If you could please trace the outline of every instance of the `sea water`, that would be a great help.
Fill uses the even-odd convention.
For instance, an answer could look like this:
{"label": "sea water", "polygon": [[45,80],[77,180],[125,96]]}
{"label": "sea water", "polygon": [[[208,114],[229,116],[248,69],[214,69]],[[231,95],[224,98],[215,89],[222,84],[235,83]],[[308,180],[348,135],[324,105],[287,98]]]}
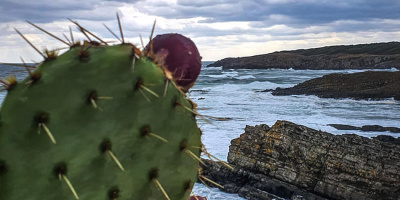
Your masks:
{"label": "sea water", "polygon": [[[276,120],[286,120],[312,128],[336,134],[353,133],[368,137],[372,137],[380,134],[391,135],[397,138],[400,134],[386,132],[367,132],[338,130],[326,124],[343,124],[356,126],[371,125],[391,126],[400,127],[400,101],[389,99],[378,101],[343,99],[326,99],[313,96],[298,95],[288,96],[274,96],[268,92],[260,92],[266,89],[270,89],[291,87],[299,83],[331,73],[353,73],[367,70],[291,70],[273,69],[257,70],[251,69],[229,70],[214,67],[212,68],[203,68],[196,84],[188,95],[198,106],[200,114],[216,117],[218,119],[208,118],[209,122],[199,118],[198,123],[203,132],[203,142],[209,152],[222,160],[226,160],[230,141],[243,133],[246,125],[266,124],[272,126]],[[218,189],[209,189],[200,184],[195,184],[194,193],[205,196],[210,200],[225,199],[237,200],[242,199],[236,195],[220,193]],[[394,69],[385,71],[397,71]],[[226,120],[218,120],[219,117]]]}
{"label": "sea water", "polygon": [[[266,124],[272,126],[276,120],[286,120],[312,128],[336,134],[353,133],[367,137],[371,137],[382,134],[398,137],[398,134],[386,132],[366,132],[342,130],[338,130],[326,124],[343,124],[356,126],[375,125],[400,127],[400,101],[388,99],[378,101],[343,99],[326,99],[313,96],[298,95],[288,96],[275,96],[261,90],[290,87],[310,79],[333,73],[353,73],[367,70],[290,70],[274,69],[256,70],[252,69],[228,70],[223,70],[219,67],[206,68],[207,62],[203,62],[203,68],[195,85],[187,95],[198,105],[198,113],[215,118],[199,117],[197,122],[203,133],[203,142],[209,152],[220,159],[226,161],[230,141],[243,133],[246,125]],[[196,184],[193,191],[194,194],[205,196],[209,200],[218,200],[222,199],[235,200],[243,199],[234,194],[226,194],[215,188],[208,188],[200,184]],[[0,78],[13,73],[20,79],[26,76],[25,72],[13,67],[0,66]],[[7,92],[0,92],[0,103],[4,98]],[[385,71],[396,71],[393,69]]]}

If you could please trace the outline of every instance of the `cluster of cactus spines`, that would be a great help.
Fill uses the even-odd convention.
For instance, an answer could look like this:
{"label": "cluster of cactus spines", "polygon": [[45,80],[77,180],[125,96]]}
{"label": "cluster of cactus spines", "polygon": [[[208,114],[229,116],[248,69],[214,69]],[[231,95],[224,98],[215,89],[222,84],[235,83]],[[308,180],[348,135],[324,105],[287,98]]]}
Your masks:
{"label": "cluster of cactus spines", "polygon": [[[28,72],[28,77],[18,83],[14,77],[0,81],[8,92],[0,111],[0,199],[9,200],[31,199],[52,200],[76,199],[95,200],[156,200],[160,199],[187,200],[198,175],[201,149],[201,132],[196,123],[195,103],[191,102],[175,83],[165,68],[154,62],[135,46],[125,42],[120,28],[122,44],[110,46],[75,22],[71,20],[87,38],[87,42],[75,42],[72,36],[66,43],[70,49],[62,55],[58,55],[52,51],[40,52],[18,31],[21,36],[44,57],[44,61],[31,71],[31,67],[25,66]],[[44,30],[31,23],[40,30]]]}

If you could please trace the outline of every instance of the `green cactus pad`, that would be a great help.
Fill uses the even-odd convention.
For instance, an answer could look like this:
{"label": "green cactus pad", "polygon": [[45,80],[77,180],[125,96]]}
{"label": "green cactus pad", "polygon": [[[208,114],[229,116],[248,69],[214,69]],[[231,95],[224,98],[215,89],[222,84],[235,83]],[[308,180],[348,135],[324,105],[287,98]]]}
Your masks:
{"label": "green cactus pad", "polygon": [[179,89],[166,78],[162,69],[145,57],[135,56],[135,46],[128,44],[110,46],[86,44],[82,46],[75,46],[65,53],[52,60],[46,60],[27,78],[9,89],[0,111],[0,199],[9,200],[34,199],[47,200],[69,200],[73,199],[94,200],[155,200],[166,199],[166,194],[172,200],[187,200],[197,176],[198,162],[191,154],[200,156],[201,134],[192,111],[194,106]]}

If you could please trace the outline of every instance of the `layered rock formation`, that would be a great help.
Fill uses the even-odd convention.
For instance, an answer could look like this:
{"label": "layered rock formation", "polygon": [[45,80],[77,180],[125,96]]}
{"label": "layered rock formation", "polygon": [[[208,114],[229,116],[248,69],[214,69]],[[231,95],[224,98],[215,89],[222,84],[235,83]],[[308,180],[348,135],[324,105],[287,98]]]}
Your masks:
{"label": "layered rock formation", "polygon": [[343,98],[366,99],[374,99],[393,98],[400,101],[400,71],[393,72],[373,71],[364,72],[349,74],[338,74],[338,73],[326,75],[325,76],[309,80],[290,88],[278,88],[272,91],[272,95],[299,95],[303,94],[308,95],[315,95],[324,98]]}
{"label": "layered rock formation", "polygon": [[394,67],[400,69],[400,43],[396,42],[390,42],[388,43],[362,44],[358,45],[334,46],[302,50],[286,51],[247,57],[229,58],[225,58],[209,65],[211,67],[218,67],[222,66],[223,69],[265,69],[272,68],[287,69],[291,68],[296,69],[311,69],[315,70],[326,69],[332,70],[351,69],[389,69]]}
{"label": "layered rock formation", "polygon": [[[278,192],[284,193],[284,198],[299,199],[323,199],[370,200],[398,200],[400,196],[400,146],[376,139],[371,139],[353,134],[337,135],[319,131],[285,121],[277,121],[271,128],[266,125],[246,126],[245,131],[240,137],[231,141],[228,157],[228,162],[236,167],[235,171],[219,168],[211,170],[213,167],[203,170],[205,175],[215,179],[224,186],[226,191],[233,187],[232,192],[236,192],[249,199],[272,199],[271,194],[282,195]],[[280,181],[282,186],[271,184],[273,179]],[[305,190],[313,194],[300,193]]]}
{"label": "layered rock formation", "polygon": [[[244,198],[250,200],[283,200],[287,199],[296,200],[327,200],[327,199],[307,191],[296,186],[273,178],[266,175],[255,172],[252,171],[233,164],[229,164],[235,169],[233,171],[222,164],[208,160],[202,160],[206,164],[202,170],[202,175],[205,176],[223,186],[224,187],[219,189],[228,193],[235,193]],[[205,183],[209,186],[215,187],[215,185]]]}

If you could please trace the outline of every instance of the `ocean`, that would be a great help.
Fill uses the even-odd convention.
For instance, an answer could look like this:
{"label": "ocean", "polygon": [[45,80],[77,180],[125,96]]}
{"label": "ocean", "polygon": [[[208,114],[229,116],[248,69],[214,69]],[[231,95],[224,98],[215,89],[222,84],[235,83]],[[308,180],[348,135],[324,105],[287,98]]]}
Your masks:
{"label": "ocean", "polygon": [[[333,73],[351,73],[360,72],[365,70],[284,70],[280,69],[250,70],[243,69],[237,70],[223,70],[219,67],[205,68],[211,62],[203,62],[203,68],[195,85],[187,95],[198,105],[198,112],[203,115],[216,117],[218,118],[198,118],[198,124],[203,132],[202,141],[210,153],[222,160],[226,160],[230,141],[243,133],[246,125],[266,124],[272,126],[276,120],[286,120],[312,128],[336,134],[353,133],[367,137],[371,137],[382,134],[398,137],[399,134],[384,132],[367,132],[338,130],[326,124],[343,124],[356,126],[375,125],[400,127],[400,101],[388,99],[378,101],[343,99],[325,99],[314,96],[297,95],[289,96],[274,96],[267,92],[259,92],[266,89],[270,89],[290,87],[310,79]],[[208,188],[200,184],[196,184],[193,191],[194,194],[204,196],[209,200],[218,200],[222,199],[237,200],[243,199],[234,194],[228,194],[221,192],[216,188]],[[14,74],[20,79],[27,76],[23,68],[4,66],[0,66],[0,77],[4,77],[10,74]],[[0,103],[4,99],[6,92],[2,91],[0,95]],[[395,69],[385,71],[397,71]]]}

